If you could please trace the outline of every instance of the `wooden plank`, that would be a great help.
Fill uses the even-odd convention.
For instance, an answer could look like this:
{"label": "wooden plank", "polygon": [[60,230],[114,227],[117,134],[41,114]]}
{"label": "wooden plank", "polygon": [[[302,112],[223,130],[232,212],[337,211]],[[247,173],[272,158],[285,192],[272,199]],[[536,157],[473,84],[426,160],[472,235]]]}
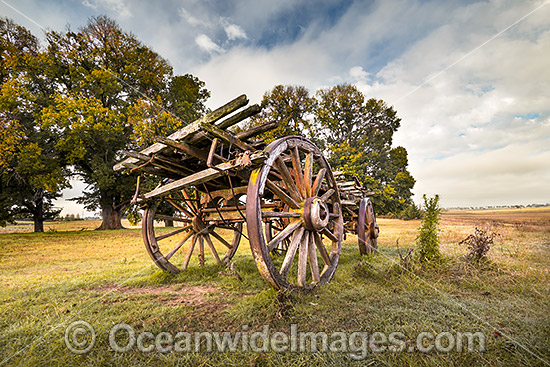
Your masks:
{"label": "wooden plank", "polygon": [[298,218],[300,217],[300,213],[296,212],[280,212],[266,211],[262,211],[262,218]]}
{"label": "wooden plank", "polygon": [[196,148],[186,143],[182,142],[178,142],[174,140],[168,138],[160,137],[155,137],[155,140],[160,143],[174,148],[190,156],[206,161],[208,158],[208,153],[202,150]]}
{"label": "wooden plank", "polygon": [[[150,199],[155,197],[167,195],[172,192],[191,186],[195,186],[199,184],[207,182],[213,179],[218,178],[224,175],[226,170],[239,169],[240,166],[237,160],[222,163],[214,167],[203,170],[160,187],[144,195],[144,199]],[[255,153],[250,156],[251,161],[255,164],[261,162],[266,158],[262,151],[258,153]]]}
{"label": "wooden plank", "polygon": [[[248,103],[247,95],[242,95],[223,106],[207,114],[195,121],[185,126],[167,137],[168,139],[175,140],[183,140],[189,137],[199,131],[201,123],[211,123],[216,121],[244,106]],[[148,155],[162,151],[167,146],[161,143],[156,143],[140,151],[141,154]],[[134,158],[128,158],[118,163],[112,168],[116,171],[124,168],[124,163],[135,163],[139,161]]]}
{"label": "wooden plank", "polygon": [[[130,151],[126,151],[125,154],[140,161],[145,162],[150,162],[149,164],[167,171],[174,173],[179,176],[185,176],[189,174],[189,170],[172,160],[166,158],[156,157],[153,159],[150,157],[141,153]],[[141,170],[145,167],[141,167],[137,170]],[[162,164],[158,162],[164,162]]]}
{"label": "wooden plank", "polygon": [[220,129],[226,129],[247,118],[253,116],[257,114],[261,111],[261,107],[257,104],[255,104],[242,111],[241,111],[234,115],[216,124]]}
{"label": "wooden plank", "polygon": [[206,123],[201,123],[201,129],[204,130],[216,138],[222,139],[228,143],[238,147],[244,151],[248,150],[250,151],[254,151],[254,148],[240,140],[230,133],[220,129],[212,124]]}
{"label": "wooden plank", "polygon": [[279,124],[279,122],[272,122],[264,124],[249,129],[240,133],[236,134],[236,137],[243,140],[249,139],[270,130],[277,128]]}
{"label": "wooden plank", "polygon": [[[152,167],[146,166],[141,168],[140,167],[139,171],[151,174],[156,176],[165,177],[176,179],[180,177],[179,176],[175,174],[165,170],[156,167]],[[139,166],[135,164],[125,164],[125,168],[129,170],[130,170]]]}

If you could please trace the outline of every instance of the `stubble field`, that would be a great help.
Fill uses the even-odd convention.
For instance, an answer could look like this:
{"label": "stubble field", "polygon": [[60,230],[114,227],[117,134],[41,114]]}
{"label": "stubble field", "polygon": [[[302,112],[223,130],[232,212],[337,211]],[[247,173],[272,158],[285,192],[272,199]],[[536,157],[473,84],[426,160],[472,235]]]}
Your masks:
{"label": "stubble field", "polygon": [[[0,365],[146,365],[215,366],[220,365],[275,366],[404,365],[437,366],[442,365],[521,366],[548,365],[550,359],[550,208],[455,211],[443,212],[440,228],[441,249],[446,258],[439,266],[400,268],[400,260],[414,245],[419,221],[379,219],[381,230],[378,255],[360,258],[355,235],[348,235],[344,242],[340,263],[332,282],[308,294],[285,294],[274,291],[263,281],[256,268],[245,238],[234,258],[239,280],[233,272],[210,262],[202,269],[194,258],[189,269],[177,275],[165,274],[155,267],[143,247],[140,228],[111,231],[92,231],[98,221],[46,223],[44,234],[20,233],[31,229],[29,225],[8,226],[0,235]],[[210,332],[250,335],[267,329],[271,336],[275,333],[292,336],[293,331],[323,333],[330,338],[338,333],[350,337],[360,335],[349,349],[278,351],[274,348],[255,351],[240,344],[235,351],[207,351],[206,337],[198,350],[177,350],[169,341],[181,333]],[[467,249],[457,244],[477,227],[485,227],[500,234],[489,253],[489,262],[474,266],[464,259]],[[417,348],[418,335],[445,335],[444,349],[452,336],[465,332],[482,333],[485,339],[485,350],[457,350],[456,345],[448,350],[428,350],[434,339],[424,339],[425,348]],[[125,352],[115,351],[109,338],[114,325],[127,324],[149,349],[135,347]],[[66,333],[67,326],[76,321],[86,321],[94,330],[95,338],[92,349],[82,354],[71,352],[66,341],[85,344],[87,335]],[[377,332],[377,336],[395,334],[400,343],[368,339]],[[172,345],[170,351],[161,348]],[[368,341],[361,343],[366,334]]]}

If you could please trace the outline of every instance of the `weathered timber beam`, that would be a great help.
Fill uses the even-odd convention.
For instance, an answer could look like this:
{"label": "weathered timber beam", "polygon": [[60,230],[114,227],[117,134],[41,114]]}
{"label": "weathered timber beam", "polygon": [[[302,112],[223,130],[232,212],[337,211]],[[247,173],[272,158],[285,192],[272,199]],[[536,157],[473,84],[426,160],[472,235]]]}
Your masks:
{"label": "weathered timber beam", "polygon": [[[211,123],[216,121],[244,106],[248,103],[247,95],[241,95],[232,101],[221,107],[209,113],[168,136],[169,139],[174,140],[183,140],[200,131],[200,126],[202,122]],[[164,149],[167,145],[160,143],[156,143],[144,149],[140,153],[147,155],[158,152]],[[123,161],[116,164],[113,168],[116,171],[124,168],[124,163],[135,163],[137,162],[136,158],[130,158],[126,159]]]}
{"label": "weathered timber beam", "polygon": [[[238,159],[232,161],[219,164],[214,167],[210,168],[204,170],[180,179],[158,188],[144,195],[144,198],[147,199],[167,195],[172,192],[191,186],[195,186],[223,176],[226,171],[234,169],[237,170],[241,167],[241,163],[240,163]],[[253,164],[261,162],[266,159],[264,152],[251,154],[250,159]]]}
{"label": "weathered timber beam", "polygon": [[232,145],[239,147],[241,150],[246,151],[246,150],[253,151],[254,148],[237,138],[232,134],[220,129],[213,125],[206,123],[202,123],[201,128],[211,135],[215,137],[223,140]]}
{"label": "weathered timber beam", "polygon": [[[156,141],[176,149],[188,155],[199,159],[205,161],[208,159],[208,153],[202,150],[188,144],[184,142],[179,142],[168,138],[160,137],[155,137]],[[213,156],[221,160],[225,160],[217,154]]]}
{"label": "weathered timber beam", "polygon": [[[163,177],[174,178],[178,178],[182,176],[180,176],[162,169],[156,167],[152,167],[147,166],[139,168],[139,171],[157,176]],[[125,164],[124,168],[128,170],[138,167],[138,165],[134,164]]]}
{"label": "weathered timber beam", "polygon": [[[217,127],[224,130],[238,123],[246,118],[255,115],[262,109],[256,104],[244,110],[233,115],[222,121],[215,123]],[[191,145],[199,141],[200,141],[206,137],[206,132],[201,131],[189,137],[188,141]]]}
{"label": "weathered timber beam", "polygon": [[245,131],[243,131],[235,135],[238,139],[244,140],[252,138],[265,132],[276,128],[279,124],[278,122],[270,122],[272,123],[267,123],[262,125],[251,128]]}
{"label": "weathered timber beam", "polygon": [[[146,155],[136,152],[128,151],[123,152],[128,156],[143,162],[149,162],[153,166],[158,167],[176,174],[180,176],[184,176],[189,175],[190,171],[176,161],[169,159],[165,157],[156,157],[152,158]],[[137,170],[141,170],[145,167],[142,167]]]}
{"label": "weathered timber beam", "polygon": [[253,116],[257,114],[261,111],[261,106],[254,104],[246,109],[216,124],[220,129],[226,129],[247,118]]}

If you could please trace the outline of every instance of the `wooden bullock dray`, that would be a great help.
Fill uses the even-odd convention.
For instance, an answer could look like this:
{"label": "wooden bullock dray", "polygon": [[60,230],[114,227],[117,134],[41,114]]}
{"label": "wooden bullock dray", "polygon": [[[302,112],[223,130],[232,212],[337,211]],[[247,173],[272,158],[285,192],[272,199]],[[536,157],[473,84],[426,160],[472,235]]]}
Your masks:
{"label": "wooden bullock dray", "polygon": [[[345,230],[358,234],[360,253],[375,252],[378,230],[371,201],[364,196],[369,194],[357,181],[343,182],[337,180],[321,150],[309,140],[300,136],[286,136],[267,145],[257,136],[277,127],[277,123],[269,123],[236,133],[228,129],[261,111],[257,104],[246,108],[248,98],[244,95],[211,112],[167,137],[158,137],[156,143],[138,152],[127,152],[128,158],[114,166],[115,170],[137,171],[158,177],[161,183],[154,189],[136,197],[144,209],[142,224],[143,239],[148,253],[159,268],[175,273],[187,268],[194,253],[198,255],[198,264],[203,265],[210,257],[218,263],[228,263],[234,255],[243,236],[248,238],[254,259],[262,276],[275,288],[293,290],[308,290],[331,280],[337,267]],[[175,224],[169,228],[163,226],[162,222]]]}

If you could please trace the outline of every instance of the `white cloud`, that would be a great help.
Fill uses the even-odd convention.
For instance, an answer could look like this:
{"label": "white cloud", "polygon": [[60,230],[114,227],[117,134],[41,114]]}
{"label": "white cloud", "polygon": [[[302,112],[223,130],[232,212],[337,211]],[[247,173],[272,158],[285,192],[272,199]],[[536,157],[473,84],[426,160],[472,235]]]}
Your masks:
{"label": "white cloud", "polygon": [[195,38],[195,43],[203,50],[209,53],[219,53],[223,51],[221,48],[206,35],[205,34],[201,34]]}
{"label": "white cloud", "polygon": [[103,9],[109,11],[115,12],[119,17],[124,18],[128,18],[132,16],[131,8],[126,4],[124,0],[83,0],[82,4],[93,9]]}
{"label": "white cloud", "polygon": [[[395,143],[407,147],[412,174],[417,180],[416,193],[441,193],[443,205],[480,205],[542,202],[548,197],[547,180],[550,169],[550,160],[538,138],[543,137],[547,145],[550,134],[546,117],[550,115],[550,69],[546,66],[550,55],[550,31],[540,25],[550,7],[542,8],[519,24],[468,55],[474,49],[536,7],[539,3],[504,3],[495,1],[448,8],[431,4],[414,4],[410,6],[396,2],[377,3],[372,13],[366,13],[351,9],[334,28],[317,35],[307,34],[293,44],[266,50],[234,48],[193,70],[213,92],[212,108],[245,91],[253,101],[259,101],[263,93],[277,84],[301,84],[313,91],[319,87],[342,82],[353,82],[369,97],[382,98],[395,107],[402,120],[402,126],[395,137]],[[383,42],[388,36],[401,37],[423,19],[443,14],[446,9],[444,24],[438,25],[411,43],[394,59],[390,59],[375,75],[367,72],[368,57],[358,64],[361,55],[374,55],[376,42]],[[518,120],[515,115],[540,112],[542,118],[528,121]],[[404,14],[389,14],[401,6]],[[512,158],[524,164],[507,164]],[[489,168],[494,166],[501,170],[497,174]]]}
{"label": "white cloud", "polygon": [[240,38],[245,39],[247,38],[246,34],[242,28],[237,25],[233,24],[227,24],[223,27],[226,33],[229,40],[235,40]]}
{"label": "white cloud", "polygon": [[191,25],[194,26],[204,25],[206,23],[205,22],[195,17],[188,11],[184,8],[183,7],[178,10],[181,17],[187,22]]}
{"label": "white cloud", "polygon": [[[522,1],[431,2],[398,0],[356,1],[331,25],[320,28],[318,22],[298,24],[304,28],[294,41],[291,36],[282,44],[257,45],[287,25],[281,14],[289,14],[296,6],[296,1],[247,0],[213,8],[211,1],[184,0],[160,6],[153,2],[134,0],[130,9],[124,1],[104,0],[85,0],[88,4],[116,18],[124,29],[131,31],[172,63],[177,74],[190,72],[205,81],[212,96],[207,105],[214,108],[243,93],[248,95],[252,103],[259,103],[264,92],[277,84],[302,84],[312,91],[343,82],[354,83],[369,97],[382,98],[395,107],[403,123],[394,138],[394,143],[405,146],[409,153],[410,169],[417,181],[416,194],[440,192],[444,205],[498,204],[503,200],[522,203],[545,200],[549,195],[545,186],[550,170],[548,155],[550,104],[550,69],[547,65],[550,55],[550,2],[480,48],[475,49],[542,4],[544,0]],[[82,6],[76,11],[62,2],[47,0],[39,8],[33,0],[19,0],[17,6],[37,22],[61,31],[68,21],[76,28],[85,24],[87,17],[96,13]],[[28,21],[3,6],[7,15],[24,24]],[[526,164],[506,164],[512,161]],[[522,118],[527,114],[536,118]]]}

